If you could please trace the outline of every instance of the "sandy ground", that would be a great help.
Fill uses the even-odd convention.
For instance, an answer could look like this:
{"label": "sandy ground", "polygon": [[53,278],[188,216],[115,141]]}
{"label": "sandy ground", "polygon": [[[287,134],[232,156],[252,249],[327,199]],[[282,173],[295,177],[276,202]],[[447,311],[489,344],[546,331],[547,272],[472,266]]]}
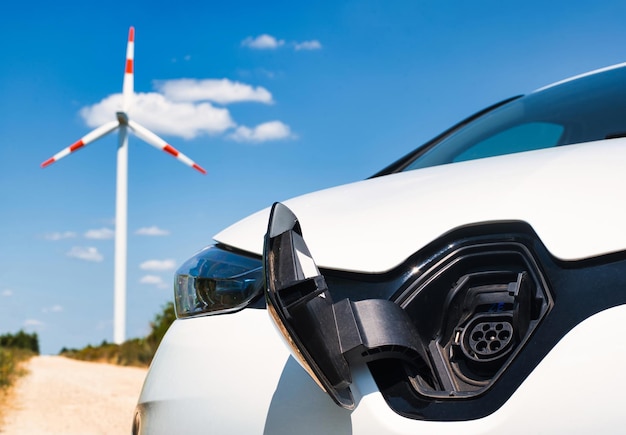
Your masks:
{"label": "sandy ground", "polygon": [[4,411],[4,424],[0,429],[0,433],[8,435],[37,435],[58,434],[65,435],[82,434],[130,434],[133,413],[147,369],[124,367],[107,364],[85,362],[73,360],[58,356],[39,356],[30,360],[27,366],[30,373],[18,381],[10,402]]}

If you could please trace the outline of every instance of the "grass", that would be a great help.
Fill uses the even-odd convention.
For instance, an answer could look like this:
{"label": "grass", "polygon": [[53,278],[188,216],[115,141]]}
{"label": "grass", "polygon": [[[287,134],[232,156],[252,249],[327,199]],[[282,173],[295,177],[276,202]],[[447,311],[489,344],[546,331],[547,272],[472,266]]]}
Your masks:
{"label": "grass", "polygon": [[144,338],[136,338],[128,340],[120,345],[115,344],[104,341],[98,346],[89,345],[81,349],[62,349],[60,355],[84,361],[103,362],[128,366],[136,366],[145,367],[149,366],[160,342],[171,324],[175,319],[174,305],[171,302],[162,307],[162,312],[157,314],[151,324],[151,332]]}
{"label": "grass", "polygon": [[0,347],[0,425],[3,421],[3,410],[7,410],[7,404],[10,402],[11,388],[19,377],[25,375],[27,371],[22,364],[37,354],[29,349]]}
{"label": "grass", "polygon": [[0,347],[0,390],[10,387],[19,376],[25,374],[25,369],[20,364],[37,354],[29,349],[10,348]]}
{"label": "grass", "polygon": [[150,363],[156,350],[146,339],[136,338],[127,341],[120,345],[115,344],[104,341],[98,346],[89,345],[81,349],[62,349],[60,355],[67,357],[84,361],[98,362],[102,362],[127,366],[132,366],[147,367]]}
{"label": "grass", "polygon": [[[62,349],[60,354],[67,357],[87,361],[105,362],[122,365],[147,367],[150,363],[160,342],[171,324],[176,318],[173,304],[169,303],[162,307],[162,312],[157,314],[150,326],[152,331],[144,338],[137,338],[129,340],[120,345],[109,343],[104,341],[98,346],[89,345],[82,349]],[[37,333],[28,334],[23,331],[17,333],[0,335],[0,427],[2,426],[3,418],[2,412],[6,410],[8,405],[11,401],[12,387],[18,378],[27,373],[23,363],[40,352]]]}

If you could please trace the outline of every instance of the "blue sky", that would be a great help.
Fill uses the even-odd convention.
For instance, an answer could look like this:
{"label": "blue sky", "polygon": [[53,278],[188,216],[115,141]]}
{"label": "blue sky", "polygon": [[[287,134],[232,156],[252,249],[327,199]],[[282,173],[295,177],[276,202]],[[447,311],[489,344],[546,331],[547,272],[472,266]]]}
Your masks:
{"label": "blue sky", "polygon": [[135,26],[135,92],[143,96],[135,114],[149,127],[209,171],[205,177],[131,136],[129,150],[128,337],[145,336],[151,319],[172,296],[173,270],[206,243],[222,228],[275,201],[338,184],[363,179],[461,119],[490,104],[576,74],[626,61],[626,5],[623,1],[583,2],[420,1],[194,2],[182,1],[162,5],[152,2],[97,3],[83,2],[11,2],[0,7],[0,148],[0,332],[37,331],[44,354],[112,339],[113,295],[113,254],[116,135],[109,135],[43,170],[38,165],[88,132],[104,118],[114,120],[108,101],[121,91],[128,27]]}

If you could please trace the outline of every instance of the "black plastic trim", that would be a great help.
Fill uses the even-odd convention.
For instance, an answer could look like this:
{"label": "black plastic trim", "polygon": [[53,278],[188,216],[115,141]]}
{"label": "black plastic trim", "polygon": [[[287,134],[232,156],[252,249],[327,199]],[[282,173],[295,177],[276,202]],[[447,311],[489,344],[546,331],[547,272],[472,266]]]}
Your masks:
{"label": "black plastic trim", "polygon": [[[458,421],[476,419],[489,415],[505,403],[540,362],[567,333],[582,321],[599,312],[615,306],[626,304],[626,251],[579,261],[566,262],[556,259],[550,254],[529,225],[519,222],[509,222],[471,226],[452,231],[422,250],[412,258],[413,264],[422,265],[422,272],[450,252],[463,246],[507,242],[521,243],[529,250],[548,286],[554,301],[554,305],[521,351],[491,388],[483,394],[470,398],[436,399],[420,395],[407,379],[407,369],[401,362],[389,360],[368,363],[373,376],[390,407],[400,414],[409,418],[436,421]],[[412,284],[408,283],[397,291],[392,300],[399,301],[407,297],[407,288]]]}
{"label": "black plastic trim", "polygon": [[416,368],[400,359],[369,359],[369,366],[375,381],[390,407],[399,414],[407,418],[434,421],[462,421],[482,418],[494,412],[504,404],[561,338],[579,323],[596,313],[611,307],[626,304],[626,251],[575,261],[562,261],[552,256],[529,225],[518,220],[472,224],[452,230],[418,251],[399,266],[387,272],[379,274],[354,273],[329,270],[320,270],[326,281],[329,300],[348,298],[352,301],[367,301],[371,299],[384,299],[399,305],[410,298],[417,281],[450,254],[465,248],[488,250],[505,245],[522,247],[532,265],[531,274],[536,274],[546,292],[549,307],[535,325],[531,335],[521,343],[517,356],[509,361],[493,383],[475,395],[460,394],[447,397],[421,393],[419,382],[424,381],[421,387],[436,389],[433,378],[410,378]]}

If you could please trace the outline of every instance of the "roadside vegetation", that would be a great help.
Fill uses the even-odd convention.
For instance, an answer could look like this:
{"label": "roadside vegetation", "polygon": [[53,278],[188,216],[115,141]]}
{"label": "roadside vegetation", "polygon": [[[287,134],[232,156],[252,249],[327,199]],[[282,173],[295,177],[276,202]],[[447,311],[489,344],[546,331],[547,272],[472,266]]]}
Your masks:
{"label": "roadside vegetation", "polygon": [[82,349],[62,349],[60,355],[75,359],[87,361],[104,362],[128,366],[135,366],[146,367],[150,364],[158,346],[169,327],[175,319],[174,305],[171,302],[162,307],[162,312],[158,313],[150,324],[151,330],[147,337],[130,339],[119,345],[105,341],[96,346],[89,345]]}
{"label": "roadside vegetation", "polygon": [[36,333],[29,334],[22,331],[15,334],[8,334],[0,335],[0,423],[2,420],[2,410],[6,408],[7,399],[10,392],[10,388],[19,377],[27,373],[22,363],[26,361],[31,357],[39,354],[39,348],[38,337]]}
{"label": "roadside vegetation", "polygon": [[0,335],[0,389],[4,389],[11,385],[18,376],[25,371],[20,367],[20,363],[39,353],[39,347],[38,338],[37,333],[29,334],[22,331],[15,334],[8,334]]}

